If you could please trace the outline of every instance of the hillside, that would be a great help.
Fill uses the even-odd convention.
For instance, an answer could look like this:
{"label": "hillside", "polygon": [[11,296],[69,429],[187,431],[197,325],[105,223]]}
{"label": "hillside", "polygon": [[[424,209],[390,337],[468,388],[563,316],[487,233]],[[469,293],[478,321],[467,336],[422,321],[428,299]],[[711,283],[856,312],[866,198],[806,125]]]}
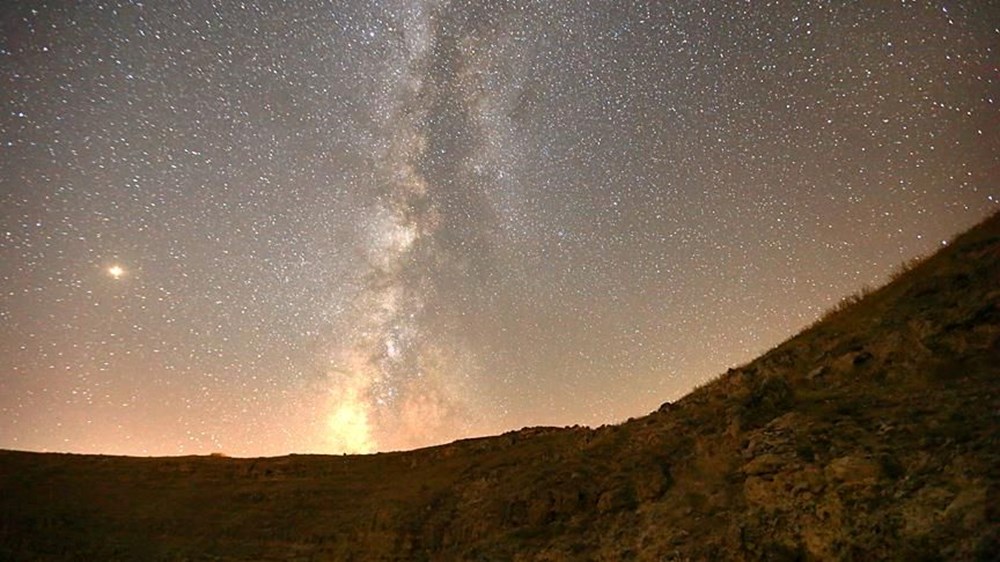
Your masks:
{"label": "hillside", "polygon": [[733,369],[675,403],[622,425],[599,428],[536,428],[410,452],[359,456],[299,456],[253,459],[210,457],[143,458],[0,452],[0,560],[762,560],[990,560],[1000,553],[1000,264],[1000,215],[996,215],[882,288],[864,296],[747,365]]}

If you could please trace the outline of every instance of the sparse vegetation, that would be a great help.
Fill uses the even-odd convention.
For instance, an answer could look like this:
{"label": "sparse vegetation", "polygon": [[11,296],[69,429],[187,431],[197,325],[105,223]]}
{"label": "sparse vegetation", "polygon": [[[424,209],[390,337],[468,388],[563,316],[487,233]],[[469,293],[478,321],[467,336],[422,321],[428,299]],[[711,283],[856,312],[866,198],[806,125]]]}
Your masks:
{"label": "sparse vegetation", "polygon": [[918,256],[902,262],[889,274],[889,282],[895,282],[901,279],[925,262],[928,258],[928,256]]}
{"label": "sparse vegetation", "polygon": [[829,320],[835,316],[849,310],[863,302],[877,290],[869,285],[864,285],[858,291],[843,298],[836,304],[832,307],[823,312],[813,326],[820,324]]}

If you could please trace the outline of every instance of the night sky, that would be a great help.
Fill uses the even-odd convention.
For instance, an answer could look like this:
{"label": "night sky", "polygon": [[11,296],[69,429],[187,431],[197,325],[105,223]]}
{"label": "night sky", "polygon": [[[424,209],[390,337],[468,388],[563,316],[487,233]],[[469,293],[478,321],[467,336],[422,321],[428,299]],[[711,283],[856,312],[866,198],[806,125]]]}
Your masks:
{"label": "night sky", "polygon": [[1000,2],[805,2],[399,1],[251,3],[207,2],[17,2],[0,9],[0,448],[151,455],[221,452],[237,456],[381,451],[422,446],[535,425],[601,425],[644,414],[791,336],[861,285],[882,283],[900,262],[938,249],[956,234],[1000,208]]}

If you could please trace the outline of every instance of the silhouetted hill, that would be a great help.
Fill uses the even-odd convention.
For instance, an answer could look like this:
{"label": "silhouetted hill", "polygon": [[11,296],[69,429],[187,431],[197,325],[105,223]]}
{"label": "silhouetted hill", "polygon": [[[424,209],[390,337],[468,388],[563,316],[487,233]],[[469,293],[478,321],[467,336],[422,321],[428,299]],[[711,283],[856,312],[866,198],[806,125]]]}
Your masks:
{"label": "silhouetted hill", "polygon": [[963,235],[941,252],[901,273],[893,283],[839,307],[820,322],[744,367],[733,369],[674,404],[619,426],[597,428],[536,428],[410,452],[359,456],[295,456],[255,459],[210,457],[144,458],[0,452],[0,560],[36,560],[974,560],[994,559],[1000,551],[998,476],[1000,469],[1000,214]]}

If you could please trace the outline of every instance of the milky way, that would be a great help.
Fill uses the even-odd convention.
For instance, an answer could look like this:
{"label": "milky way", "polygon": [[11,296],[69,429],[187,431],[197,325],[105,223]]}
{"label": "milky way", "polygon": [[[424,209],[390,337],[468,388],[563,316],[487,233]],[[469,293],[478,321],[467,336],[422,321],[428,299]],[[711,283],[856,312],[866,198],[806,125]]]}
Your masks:
{"label": "milky way", "polygon": [[1000,6],[996,2],[838,3],[368,1],[320,3],[161,2],[13,3],[0,11],[0,448],[132,454],[358,452],[411,448],[533,425],[600,425],[642,414],[782,341],[861,285],[882,283],[900,262],[933,250],[999,207]]}

